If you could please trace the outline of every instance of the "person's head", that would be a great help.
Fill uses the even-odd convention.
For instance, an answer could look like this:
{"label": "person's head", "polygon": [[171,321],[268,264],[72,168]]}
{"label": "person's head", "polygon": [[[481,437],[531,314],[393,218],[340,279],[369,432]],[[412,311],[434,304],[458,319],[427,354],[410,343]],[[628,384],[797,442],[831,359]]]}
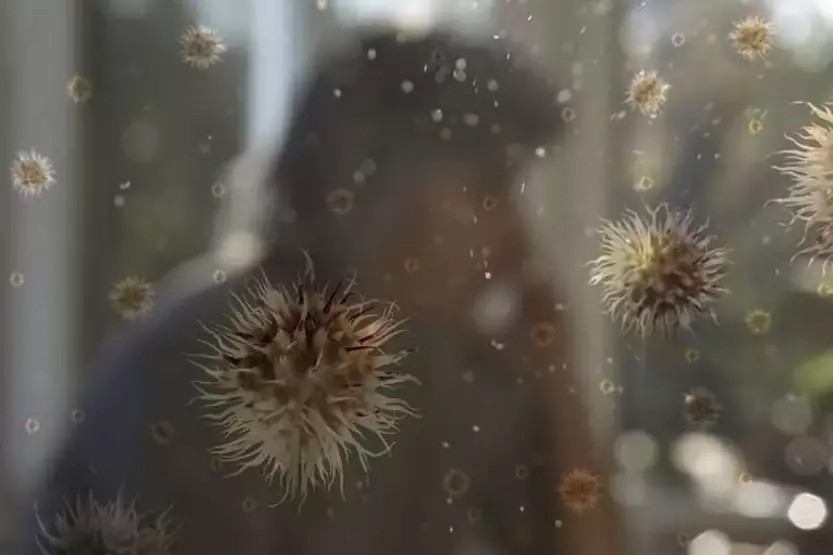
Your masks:
{"label": "person's head", "polygon": [[521,52],[513,50],[506,41],[494,39],[477,46],[443,33],[406,39],[393,33],[377,33],[343,46],[337,55],[322,64],[300,98],[282,153],[278,156],[270,178],[279,202],[295,214],[292,225],[276,230],[276,234],[299,245],[343,257],[345,263],[380,274],[404,274],[419,267],[417,281],[430,288],[461,287],[476,277],[481,281],[485,271],[500,272],[502,267],[519,269],[527,250],[521,215],[512,198],[513,188],[519,189],[518,173],[538,146],[549,143],[556,129],[555,93],[527,65]]}

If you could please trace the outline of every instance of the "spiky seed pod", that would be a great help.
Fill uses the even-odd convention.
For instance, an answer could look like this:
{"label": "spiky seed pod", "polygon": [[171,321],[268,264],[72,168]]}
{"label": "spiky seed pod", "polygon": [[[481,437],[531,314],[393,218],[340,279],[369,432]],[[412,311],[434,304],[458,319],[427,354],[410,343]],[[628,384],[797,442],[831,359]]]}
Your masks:
{"label": "spiky seed pod", "polygon": [[717,422],[722,409],[713,393],[707,389],[703,388],[696,388],[684,395],[684,416],[689,426],[702,428],[710,426]]}
{"label": "spiky seed pod", "polygon": [[128,276],[115,283],[107,296],[114,310],[123,318],[130,320],[147,315],[152,309],[155,292],[152,284],[143,278],[136,276]]}
{"label": "spiky seed pod", "polygon": [[767,56],[773,49],[773,27],[771,23],[759,17],[747,17],[734,23],[734,27],[729,37],[737,53],[743,58],[751,61],[759,58],[765,60]]}
{"label": "spiky seed pod", "polygon": [[10,165],[10,170],[12,187],[18,191],[24,196],[36,196],[49,189],[55,182],[55,173],[50,159],[32,149],[28,152],[22,151],[17,153],[16,157]]}
{"label": "spiky seed pod", "polygon": [[[288,291],[285,286],[274,286],[263,276],[243,298],[238,297],[228,324],[207,328],[214,341],[204,342],[215,350],[199,364],[209,377],[197,384],[207,409],[206,417],[223,428],[226,441],[212,450],[225,462],[236,463],[238,473],[249,467],[261,467],[269,482],[277,474],[284,490],[283,500],[304,497],[319,486],[330,487],[337,478],[343,488],[343,461],[355,452],[366,472],[368,457],[390,451],[386,436],[397,431],[399,419],[416,413],[406,402],[391,394],[402,384],[418,381],[395,367],[410,351],[386,352],[386,344],[401,332],[402,321],[394,319],[394,305],[383,306],[377,300],[354,301],[353,280],[330,289],[317,283],[311,261],[307,256],[307,269]],[[376,438],[383,451],[374,453],[368,443]]]}
{"label": "spiky seed pod", "polygon": [[563,476],[558,490],[562,500],[568,507],[579,513],[592,508],[596,506],[600,496],[602,487],[601,481],[599,476],[586,469],[580,468],[576,468]]}
{"label": "spiky seed pod", "polygon": [[656,71],[646,71],[642,70],[635,74],[630,82],[625,101],[633,110],[638,109],[643,114],[655,117],[664,105],[667,99],[667,93],[671,86],[661,78]]}
{"label": "spiky seed pod", "polygon": [[707,223],[695,228],[691,211],[683,212],[674,211],[662,204],[649,211],[649,218],[645,219],[635,212],[629,211],[623,219],[617,222],[605,221],[599,230],[602,255],[591,262],[591,284],[601,285],[603,289],[603,302],[612,318],[621,322],[625,331],[635,328],[643,336],[648,336],[656,329],[665,334],[688,328],[696,317],[705,314],[715,319],[712,304],[728,290],[721,285],[729,261],[727,249],[711,247],[715,237],[706,235]]}
{"label": "spiky seed pod", "polygon": [[197,69],[204,70],[221,61],[221,56],[227,49],[220,34],[214,29],[201,25],[187,27],[180,40],[182,48],[181,53],[182,61]]}
{"label": "spiky seed pod", "polygon": [[38,543],[42,551],[49,555],[83,555],[105,553],[109,555],[165,555],[169,553],[176,537],[170,519],[170,509],[151,521],[147,516],[136,511],[135,500],[126,505],[120,495],[114,500],[105,504],[98,503],[90,493],[86,501],[78,497],[74,506],[66,501],[64,510],[57,513],[50,529],[37,515],[40,530]]}
{"label": "spiky seed pod", "polygon": [[786,164],[773,167],[793,180],[785,197],[771,201],[787,207],[793,214],[793,221],[802,221],[805,226],[805,236],[800,244],[810,244],[799,250],[795,256],[808,255],[810,264],[817,258],[823,259],[823,270],[825,274],[833,256],[833,112],[828,105],[820,107],[808,103],[811,112],[820,120],[804,127],[798,132],[787,137],[796,147],[780,152],[785,156]]}

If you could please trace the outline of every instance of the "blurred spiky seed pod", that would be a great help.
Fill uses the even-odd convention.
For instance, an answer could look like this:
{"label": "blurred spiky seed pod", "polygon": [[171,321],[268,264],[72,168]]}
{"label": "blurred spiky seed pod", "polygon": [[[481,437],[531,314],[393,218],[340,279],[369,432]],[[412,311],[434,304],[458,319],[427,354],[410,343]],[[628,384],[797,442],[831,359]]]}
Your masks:
{"label": "blurred spiky seed pod", "polygon": [[787,158],[784,165],[773,167],[793,180],[785,197],[771,201],[787,207],[792,213],[793,217],[791,222],[802,221],[805,227],[805,235],[800,244],[811,243],[799,250],[793,258],[803,255],[809,255],[809,264],[818,258],[823,260],[823,274],[833,259],[833,112],[828,104],[821,107],[806,103],[812,113],[821,121],[811,123],[792,135],[787,135],[787,139],[794,144],[795,148],[780,151]]}
{"label": "blurred spiky seed pod", "polygon": [[625,331],[635,328],[643,336],[648,336],[657,329],[666,335],[681,328],[688,330],[695,317],[705,314],[716,320],[711,304],[728,291],[721,285],[728,263],[728,249],[710,247],[715,237],[706,235],[707,223],[694,228],[692,212],[673,211],[664,203],[649,211],[649,218],[645,219],[631,210],[618,222],[604,221],[600,230],[602,255],[591,262],[591,284],[601,285],[603,289],[603,302],[612,319],[621,321]]}
{"label": "blurred spiky seed pod", "polygon": [[759,58],[765,60],[768,55],[773,49],[773,24],[759,17],[747,17],[734,23],[734,27],[729,37],[737,53],[744,59],[751,61]]}
{"label": "blurred spiky seed pod", "polygon": [[116,499],[105,504],[97,502],[90,493],[86,501],[77,497],[75,506],[66,501],[64,510],[56,513],[51,529],[36,516],[40,530],[38,544],[44,553],[50,555],[81,555],[105,553],[109,555],[165,555],[169,553],[176,537],[170,519],[170,509],[162,513],[152,521],[144,514],[137,512],[135,501],[125,504],[120,493]]}
{"label": "blurred spiky seed pod", "polygon": [[716,423],[720,416],[722,409],[713,393],[707,389],[699,387],[689,392],[684,395],[684,416],[688,425],[692,427],[703,428],[710,426]]}
{"label": "blurred spiky seed pod", "polygon": [[[395,367],[411,351],[385,352],[385,345],[401,332],[402,321],[394,318],[395,306],[389,304],[377,312],[382,303],[372,300],[354,300],[353,279],[329,289],[316,281],[312,262],[307,255],[307,268],[288,291],[285,286],[273,286],[263,275],[243,299],[238,297],[228,324],[207,328],[214,341],[207,343],[215,351],[198,364],[208,374],[208,379],[197,383],[201,399],[207,403],[207,417],[223,428],[226,441],[212,450],[221,460],[239,465],[236,474],[250,467],[261,467],[269,482],[277,474],[285,492],[281,501],[305,496],[319,486],[331,487],[337,478],[343,490],[343,462],[354,451],[366,472],[368,457],[390,451],[386,436],[397,431],[400,419],[416,413],[406,402],[391,394],[402,384],[418,381]],[[382,453],[374,453],[368,445],[368,435],[379,441]]]}
{"label": "blurred spiky seed pod", "polygon": [[595,507],[601,494],[602,485],[600,476],[584,468],[576,468],[563,476],[558,491],[563,502],[570,508],[579,513]]}

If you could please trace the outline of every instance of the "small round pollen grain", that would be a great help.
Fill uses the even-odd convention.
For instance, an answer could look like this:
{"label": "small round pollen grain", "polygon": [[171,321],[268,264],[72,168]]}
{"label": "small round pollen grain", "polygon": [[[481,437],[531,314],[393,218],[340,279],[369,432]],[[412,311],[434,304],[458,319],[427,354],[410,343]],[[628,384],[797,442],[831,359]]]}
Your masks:
{"label": "small round pollen grain", "polygon": [[213,272],[212,277],[213,282],[219,284],[224,283],[227,279],[227,274],[223,269],[218,269]]}
{"label": "small round pollen grain", "polygon": [[701,354],[699,350],[693,348],[689,348],[685,350],[684,355],[685,360],[690,364],[692,364],[700,360]]}
{"label": "small round pollen grain", "polygon": [[468,490],[470,486],[470,478],[467,474],[457,469],[450,469],[445,474],[443,478],[443,488],[450,497],[458,497],[464,495]]}
{"label": "small round pollen grain", "polygon": [[756,309],[747,314],[745,321],[747,327],[751,334],[756,335],[764,335],[769,332],[772,322],[772,318],[770,313],[761,309]]}
{"label": "small round pollen grain", "polygon": [[492,196],[485,196],[482,201],[482,206],[485,211],[490,211],[494,210],[497,206],[498,202],[496,198]]}
{"label": "small round pollen grain", "polygon": [[28,435],[32,435],[38,432],[40,428],[40,424],[38,420],[31,418],[27,418],[25,425],[25,429]]}
{"label": "small round pollen grain", "polygon": [[226,193],[226,187],[223,183],[219,182],[214,182],[211,187],[211,193],[214,198],[219,199],[224,197]]}
{"label": "small round pollen grain", "polygon": [[67,93],[72,102],[76,104],[82,104],[87,102],[91,97],[93,90],[92,83],[87,79],[79,75],[74,75],[68,82],[66,87]]}
{"label": "small round pollen grain", "polygon": [[25,279],[23,274],[19,272],[12,272],[9,278],[9,282],[11,286],[16,288],[21,287],[25,283]]}

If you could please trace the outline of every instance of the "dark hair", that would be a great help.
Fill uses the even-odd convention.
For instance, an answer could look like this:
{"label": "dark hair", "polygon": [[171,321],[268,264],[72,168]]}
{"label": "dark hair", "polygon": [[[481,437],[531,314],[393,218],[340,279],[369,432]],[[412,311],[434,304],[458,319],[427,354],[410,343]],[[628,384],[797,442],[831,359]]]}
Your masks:
{"label": "dark hair", "polygon": [[377,178],[383,184],[374,189],[374,195],[403,197],[403,191],[394,190],[396,173],[409,170],[403,159],[410,159],[410,167],[428,167],[444,158],[475,165],[490,177],[482,186],[507,189],[512,166],[533,149],[555,135],[558,120],[554,105],[555,93],[529,66],[526,59],[505,40],[492,39],[477,45],[441,32],[409,39],[392,32],[377,32],[352,42],[322,64],[302,93],[283,150],[272,173],[280,202],[290,207],[301,220],[315,219],[326,211],[326,196],[334,189],[353,186],[353,175],[365,159],[373,160],[381,172],[388,168],[394,180]]}

